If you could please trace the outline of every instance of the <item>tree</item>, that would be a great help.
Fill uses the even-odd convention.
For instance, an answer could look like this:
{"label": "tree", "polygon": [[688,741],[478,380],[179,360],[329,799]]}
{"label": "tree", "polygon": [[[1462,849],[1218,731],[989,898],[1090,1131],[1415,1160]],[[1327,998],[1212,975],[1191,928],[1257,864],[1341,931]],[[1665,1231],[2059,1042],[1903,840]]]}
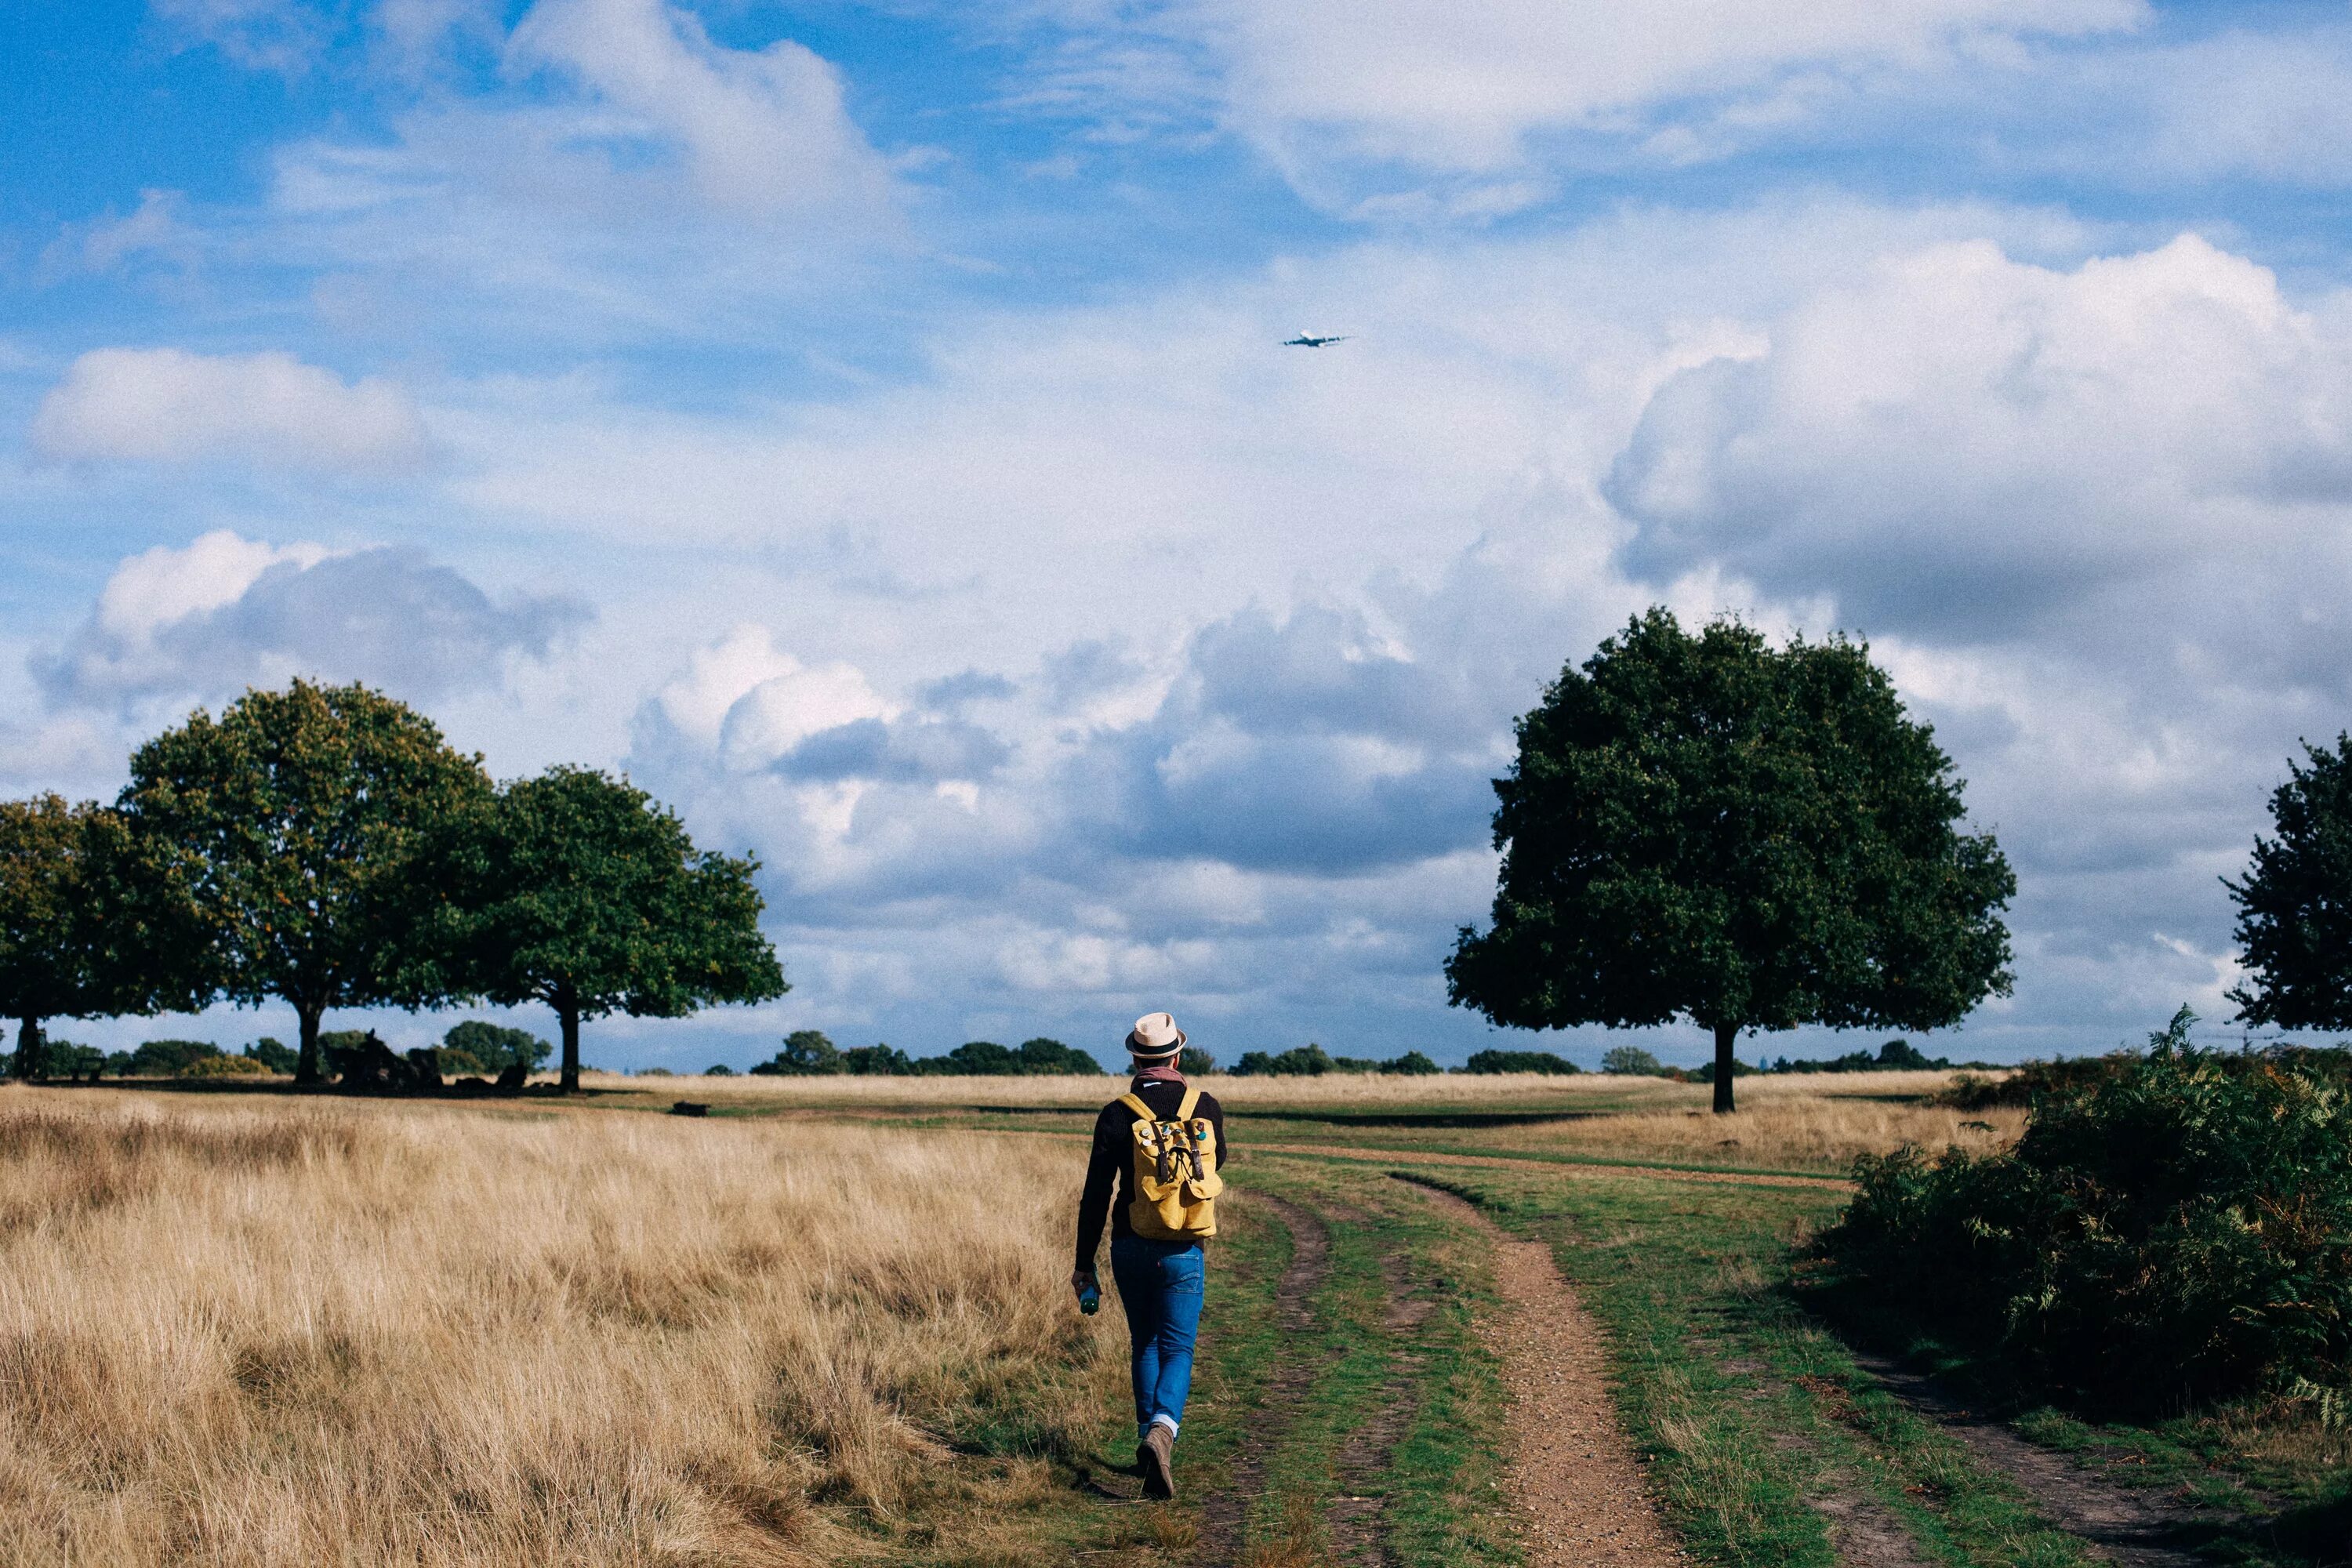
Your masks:
{"label": "tree", "polygon": [[71,805],[51,793],[25,801],[0,802],[0,1016],[18,1023],[17,1045],[11,1070],[18,1079],[39,1079],[48,1073],[42,1026],[45,1019],[156,1010],[136,983],[135,968],[145,934],[135,889],[136,870],[123,818],[93,802]]}
{"label": "tree", "polygon": [[913,1076],[919,1070],[904,1051],[885,1044],[872,1046],[853,1047],[842,1050],[841,1058],[844,1072],[858,1076]]}
{"label": "tree", "polygon": [[843,1054],[824,1033],[811,1028],[793,1032],[785,1037],[782,1048],[774,1058],[751,1068],[752,1073],[763,1076],[831,1076],[844,1073]]}
{"label": "tree", "polygon": [[474,1069],[494,1077],[516,1062],[521,1063],[526,1072],[537,1071],[554,1050],[551,1043],[524,1029],[469,1018],[452,1026],[444,1036],[442,1049],[472,1061]]}
{"label": "tree", "polygon": [[419,1005],[449,994],[416,979],[431,972],[415,963],[417,853],[440,826],[489,795],[478,759],[456,753],[427,718],[364,686],[324,687],[296,679],[284,692],[250,691],[215,720],[203,710],[138,749],[119,804],[160,873],[181,886],[207,930],[208,986],[244,1005],[278,996],[294,1007],[299,1023],[297,1082],[319,1082],[320,1018],[332,1007],[380,1005]]}
{"label": "tree", "polygon": [[1087,1052],[1051,1038],[1040,1037],[1028,1039],[1017,1049],[1018,1071],[1026,1075],[1102,1075],[1103,1069],[1099,1062]]}
{"label": "tree", "polygon": [[292,1074],[299,1066],[299,1054],[273,1037],[263,1037],[244,1047],[243,1056],[261,1064],[268,1072],[283,1075]]}
{"label": "tree", "polygon": [[1664,1065],[1652,1053],[1638,1047],[1619,1046],[1609,1048],[1603,1055],[1601,1068],[1602,1073],[1622,1076],[1661,1076]]}
{"label": "tree", "polygon": [[968,1041],[939,1058],[922,1058],[917,1064],[918,1071],[930,1075],[981,1076],[1015,1076],[1023,1071],[1018,1055],[1002,1045],[990,1041]]}
{"label": "tree", "polygon": [[1960,833],[1962,785],[1927,726],[1913,721],[1864,646],[1840,637],[1774,649],[1752,628],[1724,621],[1691,637],[1664,609],[1652,609],[1559,679],[1517,725],[1518,759],[1496,787],[1495,846],[1505,852],[1489,931],[1464,928],[1447,967],[1451,1000],[1510,1027],[1652,1026],[1683,1016],[1715,1036],[1715,1110],[1733,1110],[1734,1045],[1742,1029],[1784,1030],[1801,1024],[1929,1029],[1956,1023],[1987,994],[2008,993],[2008,935],[1999,917],[2015,880],[1991,836]]}
{"label": "tree", "polygon": [[614,1013],[656,1017],[685,1016],[711,1003],[748,1003],[777,997],[788,989],[775,954],[757,925],[764,902],[752,883],[757,862],[698,850],[679,820],[639,788],[593,770],[560,766],[535,779],[516,781],[452,824],[435,862],[450,892],[436,912],[434,955],[413,987],[482,996],[500,1005],[541,1003],[555,1011],[561,1026],[562,1089],[579,1089],[581,1023]]}
{"label": "tree", "polygon": [[2308,766],[2289,762],[2290,777],[2271,796],[2275,839],[2256,838],[2250,869],[2242,881],[2223,880],[2241,913],[2235,933],[2243,953],[2246,978],[2229,994],[2243,1021],[2291,1029],[2352,1029],[2352,738],[2340,733],[2333,750],[2304,744]]}

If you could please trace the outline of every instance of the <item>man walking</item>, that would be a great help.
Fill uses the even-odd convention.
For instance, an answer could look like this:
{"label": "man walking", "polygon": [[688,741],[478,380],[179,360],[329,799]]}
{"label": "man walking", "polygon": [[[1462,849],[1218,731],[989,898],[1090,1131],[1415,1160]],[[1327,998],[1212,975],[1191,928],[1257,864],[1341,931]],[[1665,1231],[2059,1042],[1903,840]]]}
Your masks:
{"label": "man walking", "polygon": [[1149,1497],[1173,1499],[1173,1449],[1189,1389],[1196,1333],[1203,1301],[1206,1238],[1215,1233],[1213,1200],[1223,1186],[1218,1171],[1227,1154],[1222,1110],[1214,1098],[1187,1083],[1178,1067],[1187,1038],[1168,1013],[1154,1013],[1139,1019],[1126,1042],[1135,1068],[1129,1091],[1104,1108],[1097,1119],[1078,1216],[1074,1288],[1083,1300],[1098,1289],[1094,1263],[1107,1216],[1111,1226],[1111,1266],[1131,1335],[1131,1368],[1139,1439],[1137,1461]]}

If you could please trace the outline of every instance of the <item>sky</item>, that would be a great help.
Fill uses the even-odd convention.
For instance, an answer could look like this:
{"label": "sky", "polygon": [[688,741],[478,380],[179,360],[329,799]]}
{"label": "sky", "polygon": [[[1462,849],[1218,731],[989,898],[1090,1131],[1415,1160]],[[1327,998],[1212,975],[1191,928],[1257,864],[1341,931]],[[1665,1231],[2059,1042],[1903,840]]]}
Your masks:
{"label": "sky", "polygon": [[[1988,1061],[2112,1048],[2191,1005],[2213,1040],[2239,1038],[2229,895],[2290,759],[2352,721],[2352,6],[2110,0],[1657,0],[1641,6],[1422,0],[332,0],[35,1],[0,27],[0,791],[110,798],[141,739],[291,676],[370,682],[417,706],[502,779],[571,762],[624,773],[677,809],[704,847],[754,855],[792,993],[773,1005],[589,1026],[587,1058],[611,1068],[749,1066],[798,1027],[931,1055],[969,1038],[1061,1037],[1109,1059],[1134,1016],[1164,1007],[1217,1055],[1316,1042],[1346,1056],[1549,1047],[1591,1066],[1612,1043],[1701,1060],[1695,1029],[1524,1035],[1445,1005],[1442,960],[1492,900],[1491,788],[1543,686],[1644,607],[1868,641],[2016,867],[2014,990],[1922,1046]],[[293,1034],[290,1011],[217,1009],[200,1017],[71,1024],[85,1043]],[[1882,1037],[1806,1031],[1743,1042],[1743,1054],[1834,1055]],[[463,1013],[330,1016],[422,1045]]]}

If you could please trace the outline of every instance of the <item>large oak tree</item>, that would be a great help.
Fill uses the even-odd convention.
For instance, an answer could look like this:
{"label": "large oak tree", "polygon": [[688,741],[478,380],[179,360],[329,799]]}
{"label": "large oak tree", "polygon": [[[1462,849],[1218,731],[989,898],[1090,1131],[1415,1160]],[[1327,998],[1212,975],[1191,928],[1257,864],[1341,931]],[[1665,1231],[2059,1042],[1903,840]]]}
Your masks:
{"label": "large oak tree", "polygon": [[682,1017],[711,1003],[746,1003],[774,998],[788,990],[782,968],[757,922],[764,903],[753,882],[756,861],[698,850],[679,820],[639,788],[592,770],[559,766],[536,779],[515,781],[457,824],[438,856],[442,868],[433,878],[443,975],[425,984],[478,995],[504,1005],[541,1003],[554,1010],[561,1026],[562,1085],[566,1093],[579,1089],[581,1022],[617,1012],[639,1016]]}
{"label": "large oak tree", "polygon": [[1496,788],[1495,845],[1505,852],[1490,931],[1463,930],[1447,967],[1451,999],[1510,1027],[1648,1026],[1685,1016],[1715,1036],[1714,1109],[1732,1110],[1735,1042],[1743,1029],[1784,1030],[1804,1024],[1923,1030],[1950,1025],[2010,984],[2008,935],[1999,917],[2015,880],[1991,836],[1962,833],[1961,784],[1927,726],[1913,721],[1864,647],[1842,638],[1774,648],[1754,629],[1720,622],[1692,637],[1664,609],[1652,609],[1559,679],[1517,725],[1518,759]]}
{"label": "large oak tree", "polygon": [[320,1018],[331,1007],[417,1004],[443,999],[428,984],[431,967],[411,962],[417,937],[412,892],[417,854],[437,827],[491,794],[478,758],[455,752],[431,721],[397,700],[362,686],[325,687],[297,679],[286,691],[250,691],[215,720],[203,710],[139,748],[119,805],[152,861],[181,884],[206,925],[213,988],[242,1004],[278,996],[295,1007],[300,1026],[297,1082],[319,1080]]}

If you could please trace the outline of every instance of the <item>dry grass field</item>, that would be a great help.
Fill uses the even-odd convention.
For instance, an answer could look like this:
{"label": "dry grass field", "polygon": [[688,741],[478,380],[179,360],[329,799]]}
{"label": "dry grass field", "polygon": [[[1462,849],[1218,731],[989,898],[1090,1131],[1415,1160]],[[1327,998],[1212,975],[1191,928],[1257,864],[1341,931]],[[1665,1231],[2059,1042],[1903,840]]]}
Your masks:
{"label": "dry grass field", "polygon": [[[651,1079],[595,1076],[585,1101],[403,1102],[290,1096],[279,1089],[0,1089],[0,1563],[440,1566],[1034,1563],[1070,1497],[1068,1468],[1116,1426],[1125,1367],[1116,1313],[1081,1320],[1066,1298],[1067,1233],[1080,1163],[1072,1134],[1118,1085],[1110,1079]],[[1940,1074],[1742,1080],[1739,1116],[1711,1117],[1703,1087],[1607,1077],[1213,1079],[1257,1144],[1345,1140],[1366,1150],[1465,1139],[1484,1152],[1827,1169],[1906,1141],[1990,1145],[2015,1134],[2016,1112],[1969,1116],[1924,1104]],[[716,1104],[702,1121],[646,1114],[684,1097]]]}
{"label": "dry grass field", "polygon": [[982,1425],[1019,1425],[1036,1453],[1090,1445],[1124,1357],[1102,1354],[1111,1321],[1068,1311],[1066,1231],[1077,1172],[1064,1148],[1001,1138],[811,1125],[35,1089],[0,1089],[0,1563],[106,1565],[786,1564],[835,1560],[918,1514],[960,1537],[962,1560],[1019,1562],[1005,1530],[1042,1485],[1045,1462],[951,1463],[946,1443]]}
{"label": "dry grass field", "polygon": [[[1432,1124],[1502,1112],[1475,1137],[1496,1152],[1573,1154],[1685,1163],[1831,1172],[1845,1170],[1858,1153],[1883,1153],[1908,1142],[1936,1152],[1954,1144],[1979,1153],[2005,1146],[2022,1131],[2025,1112],[2015,1108],[1965,1112],[1927,1102],[1957,1076],[1945,1071],[1743,1077],[1738,1083],[1739,1111],[1727,1120],[1711,1114],[1711,1088],[1657,1079],[1599,1075],[1208,1077],[1201,1080],[1234,1113],[1295,1116],[1301,1138],[1317,1112],[1387,1114],[1391,1143],[1414,1112],[1428,1112]],[[1010,1106],[1090,1111],[1119,1090],[1119,1080],[1092,1076],[1020,1078],[642,1078],[590,1074],[588,1087],[653,1105],[685,1097],[741,1112],[907,1115]],[[1260,1123],[1236,1134],[1245,1139],[1284,1136]]]}
{"label": "dry grass field", "polygon": [[1743,1079],[1737,1085],[1739,1111],[1728,1118],[1715,1117],[1708,1109],[1710,1090],[1702,1086],[1665,1084],[1666,1094],[1622,1113],[1593,1119],[1501,1127],[1486,1135],[1498,1152],[1549,1152],[1800,1170],[1843,1171],[1859,1153],[1885,1153],[1908,1142],[1935,1152],[1954,1145],[1982,1154],[2006,1146],[2022,1133],[2027,1113],[2014,1107],[1967,1111],[1927,1103],[1927,1097],[1948,1085],[1953,1074],[1888,1072]]}

